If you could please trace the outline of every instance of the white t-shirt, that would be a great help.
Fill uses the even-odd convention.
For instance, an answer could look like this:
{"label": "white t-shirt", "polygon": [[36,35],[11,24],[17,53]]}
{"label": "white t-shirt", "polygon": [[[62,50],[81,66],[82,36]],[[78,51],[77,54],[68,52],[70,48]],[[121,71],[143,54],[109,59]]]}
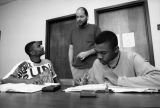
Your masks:
{"label": "white t-shirt", "polygon": [[53,77],[51,78],[55,78],[57,76],[55,72],[51,62],[50,61],[46,59],[42,59],[41,62],[42,63],[35,63],[30,60],[23,61],[14,66],[10,72],[4,77],[3,78],[3,79],[7,78],[11,76],[17,78],[25,79],[29,79],[35,77],[39,75],[42,77],[46,76],[45,77],[48,75]]}

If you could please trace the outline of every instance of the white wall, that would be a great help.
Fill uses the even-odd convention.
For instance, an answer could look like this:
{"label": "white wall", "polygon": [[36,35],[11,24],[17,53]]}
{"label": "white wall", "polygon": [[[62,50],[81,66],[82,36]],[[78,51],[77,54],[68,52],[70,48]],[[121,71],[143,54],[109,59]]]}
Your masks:
{"label": "white wall", "polygon": [[[1,32],[0,49],[0,78],[10,71],[11,68],[18,62],[28,58],[24,51],[24,47],[27,42],[34,40],[41,40],[43,41],[43,45],[45,45],[45,32],[46,20],[71,14],[75,13],[76,9],[81,6],[83,6],[87,8],[89,12],[89,23],[94,23],[94,9],[110,6],[128,2],[132,1],[136,1],[134,0],[17,0],[15,1],[10,3],[2,6],[0,6],[0,29],[2,33]],[[153,43],[155,58],[156,66],[160,66],[160,61],[158,60],[160,57],[159,52],[160,54],[160,47],[159,49],[160,43],[160,31],[156,31],[156,26],[159,22],[160,25],[160,14],[158,10],[160,10],[160,1],[158,0],[148,0],[149,4],[149,9],[151,22],[151,26],[153,38]]]}

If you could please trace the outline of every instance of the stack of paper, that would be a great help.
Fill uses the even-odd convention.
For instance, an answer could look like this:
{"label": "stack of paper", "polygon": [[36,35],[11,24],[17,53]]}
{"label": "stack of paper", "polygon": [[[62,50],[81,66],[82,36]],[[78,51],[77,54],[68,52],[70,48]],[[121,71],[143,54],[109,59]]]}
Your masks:
{"label": "stack of paper", "polygon": [[6,83],[8,84],[4,84],[0,85],[0,91],[3,92],[20,92],[27,93],[31,93],[39,91],[41,91],[43,87],[45,87],[53,85],[59,85],[59,83],[46,83],[43,85],[28,84],[22,83],[12,84],[14,83]]}
{"label": "stack of paper", "polygon": [[136,88],[130,87],[116,86],[104,84],[87,84],[89,85],[85,85],[73,87],[68,88],[64,90],[65,92],[80,91],[86,90],[93,91],[104,90],[104,91],[108,90],[117,93],[115,92],[119,93],[123,93],[130,92],[130,93],[135,92],[158,92],[158,89],[154,88],[156,89],[152,88],[153,89],[147,88]]}

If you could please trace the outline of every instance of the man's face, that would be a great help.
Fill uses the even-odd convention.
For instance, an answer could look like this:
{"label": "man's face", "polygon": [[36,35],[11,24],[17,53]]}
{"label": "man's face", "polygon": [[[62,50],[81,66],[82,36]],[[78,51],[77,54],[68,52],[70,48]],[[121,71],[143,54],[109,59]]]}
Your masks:
{"label": "man's face", "polygon": [[34,52],[34,56],[41,56],[45,54],[44,49],[41,45],[42,45],[42,41],[39,41],[35,42],[32,46],[32,51]]}
{"label": "man's face", "polygon": [[101,63],[104,65],[108,64],[109,62],[113,60],[116,56],[115,49],[113,49],[110,47],[110,43],[104,43],[100,44],[96,44],[95,46],[95,50],[97,54],[97,56]]}
{"label": "man's face", "polygon": [[82,9],[78,9],[76,12],[76,21],[78,26],[81,27],[82,27],[87,24],[88,17],[86,16],[84,10]]}

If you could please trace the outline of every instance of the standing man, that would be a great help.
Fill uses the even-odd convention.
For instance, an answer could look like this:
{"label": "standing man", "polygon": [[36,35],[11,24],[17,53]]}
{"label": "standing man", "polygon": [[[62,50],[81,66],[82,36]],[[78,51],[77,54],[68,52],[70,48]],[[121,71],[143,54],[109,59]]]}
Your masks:
{"label": "standing man", "polygon": [[77,85],[80,81],[82,77],[83,77],[85,73],[87,73],[90,68],[91,68],[93,63],[96,58],[95,49],[94,51],[94,46],[95,42],[94,42],[96,35],[98,35],[100,32],[100,28],[95,25],[87,23],[88,19],[88,13],[85,7],[79,7],[76,12],[76,22],[77,26],[71,31],[70,43],[69,48],[69,60],[71,69],[74,82],[74,85]]}

